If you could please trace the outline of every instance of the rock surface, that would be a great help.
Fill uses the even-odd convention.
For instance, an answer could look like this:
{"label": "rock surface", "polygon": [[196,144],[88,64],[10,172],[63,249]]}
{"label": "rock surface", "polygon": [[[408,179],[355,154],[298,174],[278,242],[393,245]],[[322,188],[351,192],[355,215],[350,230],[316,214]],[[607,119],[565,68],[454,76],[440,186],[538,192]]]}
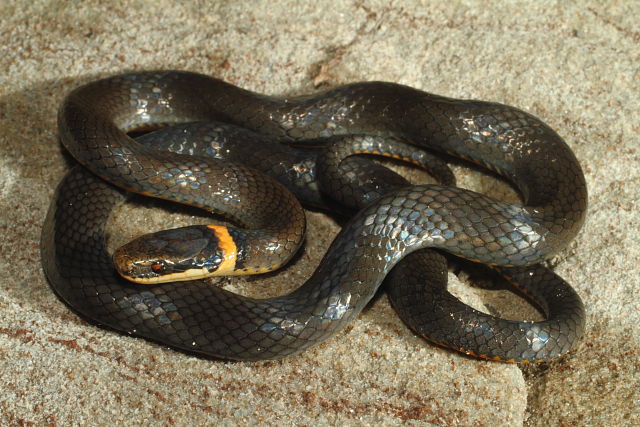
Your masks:
{"label": "rock surface", "polygon": [[[469,1],[435,2],[335,1],[328,8],[316,2],[193,2],[188,6],[172,1],[70,2],[40,0],[0,4],[0,244],[0,367],[0,422],[45,424],[181,424],[356,425],[412,423],[442,425],[638,425],[640,421],[640,304],[638,300],[640,201],[640,103],[638,3],[621,1],[506,3],[494,9]],[[75,315],[53,295],[40,268],[38,235],[55,186],[73,161],[56,141],[56,108],[70,89],[95,78],[126,71],[158,68],[186,69],[211,74],[248,89],[270,94],[299,94],[361,80],[389,80],[451,97],[492,100],[517,106],[542,118],[565,138],[584,167],[590,193],[590,207],[585,227],[574,243],[551,261],[557,272],[577,288],[587,307],[587,333],[575,350],[555,363],[523,367],[473,360],[433,346],[410,334],[381,295],[343,334],[301,355],[277,362],[233,363],[204,360],[91,326]],[[278,294],[296,286],[310,274],[339,227],[323,214],[309,213],[307,252],[281,274],[258,279],[223,281],[228,288],[257,295]],[[138,200],[113,218],[114,240],[124,240],[147,228],[194,221],[187,215],[174,215],[167,205]],[[514,198],[508,186],[475,172],[458,170],[460,185],[501,197]],[[521,316],[511,297],[494,297],[458,284],[458,292],[475,305]],[[123,227],[117,217],[137,218]]]}

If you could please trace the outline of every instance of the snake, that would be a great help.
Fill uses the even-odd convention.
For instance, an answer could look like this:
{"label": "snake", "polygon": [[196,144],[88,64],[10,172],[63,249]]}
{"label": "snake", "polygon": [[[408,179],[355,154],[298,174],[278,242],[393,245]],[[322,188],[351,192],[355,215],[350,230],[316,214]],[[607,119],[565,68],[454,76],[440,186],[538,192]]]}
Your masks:
{"label": "snake", "polygon": [[[306,96],[272,97],[252,92],[211,77],[184,71],[167,70],[130,73],[104,78],[77,88],[66,97],[58,113],[59,139],[81,166],[74,167],[59,184],[43,226],[41,249],[43,269],[55,293],[82,317],[105,327],[199,355],[232,360],[276,359],[301,352],[334,336],[360,313],[386,278],[396,284],[388,291],[393,305],[412,329],[435,342],[479,357],[516,362],[546,360],[565,353],[578,339],[584,327],[584,306],[571,286],[540,263],[562,250],[578,234],[587,210],[587,184],[578,160],[562,138],[541,120],[517,108],[494,102],[452,99],[389,82],[359,82]],[[401,186],[368,201],[342,228],[311,277],[290,294],[264,299],[245,297],[211,285],[201,278],[214,274],[252,274],[275,270],[290,260],[304,240],[304,210],[283,184],[257,170],[237,162],[158,150],[135,141],[128,133],[137,130],[215,120],[239,126],[285,144],[309,148],[340,137],[360,141],[397,138],[420,149],[433,150],[480,165],[506,178],[519,190],[523,203],[506,203],[464,188],[441,184]],[[468,308],[438,287],[424,286],[424,278],[441,284],[446,274],[446,262],[437,250],[492,267],[525,293],[548,315],[546,322],[503,322]],[[131,191],[192,205],[230,218],[239,226],[205,225],[162,231],[137,239],[110,255],[105,247],[105,225],[111,212]],[[344,178],[323,170],[319,175],[325,189]],[[322,149],[318,169],[328,169],[335,150]],[[161,261],[167,253],[181,259],[189,253],[189,263]],[[346,156],[370,152],[366,147],[350,145]],[[140,261],[138,249],[157,251]],[[159,276],[188,282],[160,283]],[[347,146],[338,140],[326,148]],[[350,163],[360,170],[354,156]]]}

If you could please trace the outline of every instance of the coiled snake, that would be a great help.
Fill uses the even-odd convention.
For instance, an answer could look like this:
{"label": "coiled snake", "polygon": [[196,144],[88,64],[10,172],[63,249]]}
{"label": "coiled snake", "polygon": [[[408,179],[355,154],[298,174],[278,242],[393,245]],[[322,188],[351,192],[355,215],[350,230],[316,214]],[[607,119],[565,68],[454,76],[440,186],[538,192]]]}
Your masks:
{"label": "coiled snake", "polygon": [[[90,83],[71,92],[61,107],[58,121],[62,143],[83,167],[74,168],[59,185],[43,229],[42,256],[44,270],[55,292],[78,313],[101,325],[195,353],[229,359],[252,360],[275,358],[297,353],[336,334],[361,311],[396,264],[389,293],[393,303],[413,329],[439,343],[486,358],[514,361],[549,359],[567,351],[583,331],[584,313],[581,301],[570,286],[539,263],[561,250],[577,234],[586,213],[587,195],[583,173],[573,153],[552,129],[528,113],[502,104],[444,98],[401,85],[378,82],[353,83],[316,95],[284,99],[256,94],[204,75],[178,71],[156,71],[120,75]],[[114,258],[122,274],[143,283],[155,283],[160,275],[185,281],[211,274],[246,274],[273,270],[288,261],[303,241],[304,213],[296,199],[278,182],[247,166],[230,161],[161,151],[133,140],[126,133],[135,129],[217,120],[247,128],[273,140],[297,145],[316,144],[328,139],[332,146],[343,146],[336,138],[347,134],[364,143],[346,154],[383,151],[365,144],[387,138],[411,143],[421,152],[426,148],[466,159],[498,172],[519,188],[524,204],[508,204],[468,190],[446,185],[404,186],[378,198],[359,210],[336,237],[314,274],[300,287],[288,295],[262,300],[240,296],[197,280],[146,286],[129,282],[116,273],[112,256],[105,251],[104,225],[113,207],[124,199],[123,192],[111,186],[190,204],[230,217],[239,227],[200,226],[163,232],[137,240],[118,250]],[[470,310],[441,289],[419,284],[426,279],[439,283],[446,279],[446,264],[440,254],[424,248],[436,249],[492,266],[524,290],[548,315],[546,322],[507,322]],[[328,148],[322,156],[323,189],[331,188],[333,179],[328,165],[332,153]],[[139,249],[154,252],[141,260]],[[360,160],[349,159],[358,171]]]}

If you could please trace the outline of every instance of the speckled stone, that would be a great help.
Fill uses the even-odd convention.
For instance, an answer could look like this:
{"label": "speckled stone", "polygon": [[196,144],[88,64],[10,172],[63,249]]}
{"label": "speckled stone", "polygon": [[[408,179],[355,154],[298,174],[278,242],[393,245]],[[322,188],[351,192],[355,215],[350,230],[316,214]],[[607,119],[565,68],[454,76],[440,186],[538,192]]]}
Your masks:
{"label": "speckled stone", "polygon": [[[479,2],[436,2],[336,1],[329,8],[315,2],[174,2],[168,1],[72,2],[38,1],[0,3],[0,268],[4,273],[0,293],[0,424],[102,424],[355,425],[414,423],[432,425],[640,425],[640,303],[638,298],[640,201],[640,127],[638,63],[640,34],[635,21],[640,12],[639,3],[623,1],[504,3],[493,9]],[[437,348],[414,336],[399,320],[382,294],[344,333],[301,355],[277,362],[233,363],[201,359],[91,326],[68,310],[52,293],[41,272],[38,247],[40,228],[56,183],[73,162],[56,141],[56,108],[69,89],[97,77],[130,70],[176,68],[208,73],[249,89],[272,94],[298,94],[360,80],[389,80],[448,96],[489,100],[515,105],[542,118],[567,140],[584,168],[590,193],[590,206],[585,227],[574,243],[551,261],[559,274],[572,283],[583,297],[587,311],[587,333],[576,349],[558,362],[525,368],[474,360]],[[285,271],[262,278],[220,280],[226,288],[258,297],[287,292],[308,277],[339,227],[320,213],[308,213],[309,231],[305,251]],[[170,206],[138,198],[112,218],[112,246],[146,230],[204,220]],[[476,306],[511,317],[536,317],[516,298],[465,286],[451,274],[456,294]],[[491,177],[456,168],[461,186],[514,201],[511,188]]]}

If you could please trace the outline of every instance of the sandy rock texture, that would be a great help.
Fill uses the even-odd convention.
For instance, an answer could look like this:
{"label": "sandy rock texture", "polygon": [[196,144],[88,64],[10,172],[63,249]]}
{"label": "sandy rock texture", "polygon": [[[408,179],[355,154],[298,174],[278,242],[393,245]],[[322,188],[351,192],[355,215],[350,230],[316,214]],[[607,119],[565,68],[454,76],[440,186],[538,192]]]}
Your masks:
{"label": "sandy rock texture", "polygon": [[[572,2],[370,1],[301,2],[295,1],[74,1],[0,2],[0,271],[0,424],[179,425],[390,425],[408,423],[419,425],[640,425],[639,290],[640,172],[640,32],[637,25],[640,3],[621,0]],[[588,313],[586,334],[574,351],[554,363],[523,367],[479,361],[438,348],[414,336],[399,320],[383,294],[342,334],[299,356],[275,362],[234,363],[205,360],[91,326],[71,312],[51,291],[40,268],[39,233],[56,184],[74,161],[59,145],[55,120],[58,105],[69,90],[93,79],[121,72],[156,68],[192,70],[212,75],[249,89],[274,95],[307,93],[354,81],[381,80],[397,82],[447,96],[497,101],[520,107],[542,118],[566,139],[583,166],[590,191],[590,206],[583,232],[551,263],[582,295]],[[308,277],[339,227],[323,214],[310,212],[306,253],[280,274],[261,279],[221,281],[230,288],[256,295],[283,293]],[[123,241],[145,229],[194,221],[165,205],[137,199],[113,218],[114,239]],[[514,298],[468,288],[451,274],[460,295],[478,307],[518,316],[524,309],[513,309]],[[456,168],[462,186],[506,198],[516,197],[509,187],[487,176]]]}

